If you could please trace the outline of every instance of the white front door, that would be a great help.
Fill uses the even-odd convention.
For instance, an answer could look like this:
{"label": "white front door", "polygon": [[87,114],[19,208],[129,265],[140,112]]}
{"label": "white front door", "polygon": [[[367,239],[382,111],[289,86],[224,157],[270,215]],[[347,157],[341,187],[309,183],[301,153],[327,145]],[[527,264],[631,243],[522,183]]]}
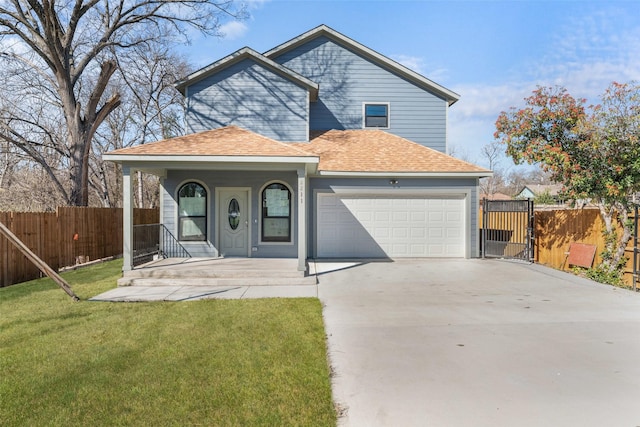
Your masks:
{"label": "white front door", "polygon": [[249,190],[245,189],[221,189],[219,192],[218,217],[219,233],[219,251],[222,256],[240,256],[244,257],[248,256],[249,238],[249,224],[250,220],[248,203],[249,197]]}

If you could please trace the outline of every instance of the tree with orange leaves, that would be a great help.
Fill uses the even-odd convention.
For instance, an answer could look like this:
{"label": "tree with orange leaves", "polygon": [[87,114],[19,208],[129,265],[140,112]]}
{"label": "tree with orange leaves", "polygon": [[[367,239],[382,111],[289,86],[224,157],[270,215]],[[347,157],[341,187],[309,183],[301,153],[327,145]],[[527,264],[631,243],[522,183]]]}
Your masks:
{"label": "tree with orange leaves", "polygon": [[619,279],[625,261],[625,249],[633,231],[633,225],[627,218],[637,200],[637,194],[640,190],[640,85],[635,82],[623,84],[613,82],[602,95],[600,105],[586,107],[585,99],[575,99],[562,87],[538,87],[531,96],[525,99],[526,107],[522,109],[513,108],[500,114],[496,122],[495,139],[506,145],[506,153],[518,164],[524,163],[537,164],[550,173],[553,180],[563,184],[566,195],[574,200],[588,199],[599,207],[605,226],[605,247],[602,264],[596,268],[614,279]]}

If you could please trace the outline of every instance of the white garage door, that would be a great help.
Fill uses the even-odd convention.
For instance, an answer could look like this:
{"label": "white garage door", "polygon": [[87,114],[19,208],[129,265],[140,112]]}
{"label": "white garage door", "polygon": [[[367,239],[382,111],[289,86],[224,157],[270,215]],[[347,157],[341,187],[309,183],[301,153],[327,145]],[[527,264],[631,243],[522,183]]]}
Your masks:
{"label": "white garage door", "polygon": [[317,203],[317,221],[316,240],[317,256],[326,258],[407,257],[465,257],[465,233],[464,196],[432,197],[425,196],[349,195],[324,194],[319,192]]}

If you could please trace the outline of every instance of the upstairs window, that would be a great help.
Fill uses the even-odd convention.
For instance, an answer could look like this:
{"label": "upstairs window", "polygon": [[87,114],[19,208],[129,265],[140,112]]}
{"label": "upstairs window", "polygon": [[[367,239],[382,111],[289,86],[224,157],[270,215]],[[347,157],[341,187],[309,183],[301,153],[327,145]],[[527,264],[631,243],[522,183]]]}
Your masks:
{"label": "upstairs window", "polygon": [[207,232],[207,222],[206,218],[207,206],[207,192],[203,186],[193,181],[182,186],[178,191],[179,205],[179,240],[184,241],[205,241]]}
{"label": "upstairs window", "polygon": [[364,103],[364,128],[389,128],[389,103]]}

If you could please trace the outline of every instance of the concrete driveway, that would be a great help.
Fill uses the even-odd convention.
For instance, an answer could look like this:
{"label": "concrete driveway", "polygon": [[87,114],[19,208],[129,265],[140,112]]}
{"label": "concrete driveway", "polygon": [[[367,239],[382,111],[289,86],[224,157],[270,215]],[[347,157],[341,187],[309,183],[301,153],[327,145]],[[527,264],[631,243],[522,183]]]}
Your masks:
{"label": "concrete driveway", "polygon": [[640,426],[640,294],[599,284],[539,266],[498,260],[410,260],[361,264],[318,263],[319,297],[323,303],[331,363],[336,373],[333,379],[334,399],[346,412],[339,425],[357,426]]}

